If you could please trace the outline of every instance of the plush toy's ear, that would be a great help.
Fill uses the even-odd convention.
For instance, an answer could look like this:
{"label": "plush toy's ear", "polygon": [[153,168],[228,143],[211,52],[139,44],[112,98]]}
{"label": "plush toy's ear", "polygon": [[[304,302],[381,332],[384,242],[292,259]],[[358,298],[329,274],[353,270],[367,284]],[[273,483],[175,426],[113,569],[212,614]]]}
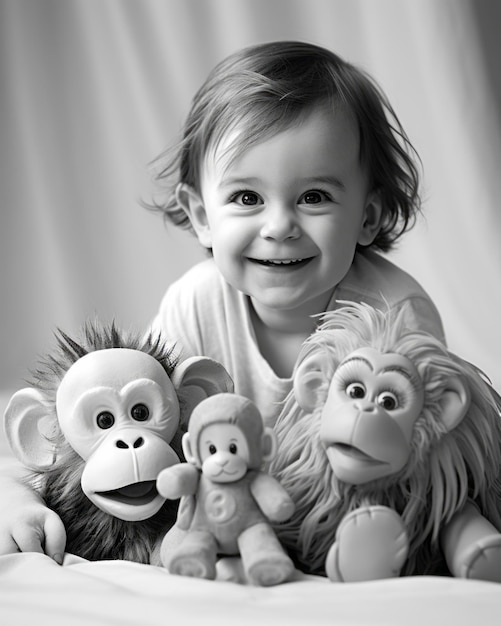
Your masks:
{"label": "plush toy's ear", "polygon": [[55,460],[55,452],[54,445],[47,439],[48,429],[50,425],[51,417],[41,392],[36,389],[28,387],[20,390],[13,395],[8,404],[4,416],[4,426],[7,439],[15,455],[27,467],[39,471],[49,468]]}
{"label": "plush toy's ear", "polygon": [[467,413],[469,409],[471,401],[471,396],[469,388],[463,382],[461,378],[457,377],[449,378],[445,391],[439,401],[441,409],[441,419],[448,431],[453,430],[460,423]]}
{"label": "plush toy's ear", "polygon": [[265,427],[262,439],[263,462],[267,462],[272,460],[275,456],[278,448],[278,440],[276,435],[272,428],[268,427]]}
{"label": "plush toy's ear", "polygon": [[199,467],[200,465],[195,454],[194,455],[195,450],[192,450],[192,442],[189,433],[185,433],[182,438],[182,445],[183,453],[187,462]]}
{"label": "plush toy's ear", "polygon": [[296,400],[300,407],[305,411],[313,411],[317,405],[318,399],[318,391],[324,379],[322,373],[326,368],[328,360],[327,355],[320,354],[316,354],[304,359],[297,368],[294,375],[293,389]]}
{"label": "plush toy's ear", "polygon": [[175,369],[171,377],[172,382],[185,401],[185,410],[189,416],[194,407],[205,398],[216,394],[225,392],[232,393],[234,388],[232,379],[224,367],[218,362],[212,359],[205,357],[191,357],[180,363]]}

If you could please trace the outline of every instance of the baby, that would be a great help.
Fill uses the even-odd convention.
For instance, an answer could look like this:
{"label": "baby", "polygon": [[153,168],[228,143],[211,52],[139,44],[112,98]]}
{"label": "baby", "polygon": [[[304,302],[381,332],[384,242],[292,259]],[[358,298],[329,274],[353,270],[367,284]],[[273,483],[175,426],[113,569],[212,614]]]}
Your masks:
{"label": "baby", "polygon": [[[192,230],[211,256],[169,287],[152,326],[179,340],[184,349],[182,356],[206,355],[222,363],[235,381],[235,392],[254,401],[268,426],[273,426],[283,400],[291,388],[293,368],[302,343],[315,330],[319,314],[337,308],[342,301],[362,302],[384,309],[408,303],[408,326],[428,331],[443,341],[444,333],[438,310],[418,282],[382,256],[413,223],[420,208],[418,171],[413,148],[384,94],[366,74],[326,49],[308,43],[280,41],[247,48],[228,57],[215,68],[195,96],[185,124],[183,137],[175,153],[161,156],[159,181],[167,186],[167,200],[154,204],[176,224]],[[3,478],[4,510],[0,518],[0,554],[15,551],[43,551],[60,561],[66,539],[62,522],[33,492],[12,479]]]}
{"label": "baby", "polygon": [[168,185],[169,196],[155,206],[181,227],[192,229],[203,246],[212,253],[210,259],[194,267],[168,289],[153,325],[179,339],[186,356],[203,354],[222,362],[235,381],[235,391],[256,402],[268,426],[274,423],[279,406],[291,386],[291,374],[301,345],[318,324],[315,315],[337,308],[340,301],[364,302],[378,308],[396,307],[408,302],[408,326],[426,330],[443,340],[444,332],[436,307],[417,282],[381,255],[412,225],[419,209],[418,172],[412,159],[413,149],[384,95],[368,76],[323,48],[300,42],[275,42],[244,49],[218,64],[195,96],[177,152],[164,162],[161,156],[159,181]]}

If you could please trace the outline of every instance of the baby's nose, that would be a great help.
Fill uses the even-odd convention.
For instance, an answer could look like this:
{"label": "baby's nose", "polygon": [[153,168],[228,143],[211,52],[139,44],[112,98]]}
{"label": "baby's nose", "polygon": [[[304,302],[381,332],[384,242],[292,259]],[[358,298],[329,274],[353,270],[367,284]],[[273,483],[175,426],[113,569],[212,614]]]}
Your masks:
{"label": "baby's nose", "polygon": [[297,239],[300,235],[300,230],[294,210],[283,203],[277,203],[269,207],[264,212],[264,221],[261,230],[261,236],[266,239],[271,239],[279,241],[283,241],[287,239]]}

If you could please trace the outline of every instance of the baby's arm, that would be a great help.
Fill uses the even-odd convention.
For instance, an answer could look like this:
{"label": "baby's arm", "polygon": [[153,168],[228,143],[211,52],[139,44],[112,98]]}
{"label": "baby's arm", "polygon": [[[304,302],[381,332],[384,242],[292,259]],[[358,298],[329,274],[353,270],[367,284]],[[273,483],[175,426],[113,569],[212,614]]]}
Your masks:
{"label": "baby's arm", "polygon": [[19,552],[38,552],[47,554],[57,562],[62,563],[66,542],[66,534],[63,523],[56,513],[47,508],[40,496],[28,485],[24,484],[20,476],[13,472],[0,477],[0,492],[4,505],[0,514],[0,555]]}

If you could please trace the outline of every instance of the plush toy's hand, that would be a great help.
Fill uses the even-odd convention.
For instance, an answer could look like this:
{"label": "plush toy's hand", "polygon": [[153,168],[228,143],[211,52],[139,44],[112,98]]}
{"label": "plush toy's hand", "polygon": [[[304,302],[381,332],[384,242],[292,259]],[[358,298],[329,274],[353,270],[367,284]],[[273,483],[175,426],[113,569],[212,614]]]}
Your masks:
{"label": "plush toy's hand", "polygon": [[66,543],[66,534],[64,526],[58,515],[46,507],[40,498],[30,489],[14,481],[7,483],[2,480],[2,492],[7,503],[0,515],[0,555],[19,552],[34,552],[45,553],[57,562],[62,564]]}
{"label": "plush toy's hand", "polygon": [[352,582],[397,577],[408,555],[409,542],[403,521],[397,513],[388,507],[380,506],[359,507],[347,515],[339,526],[336,535],[336,540],[328,553],[325,566],[327,575],[332,582]]}
{"label": "plush toy's hand", "polygon": [[294,512],[295,506],[293,501],[287,492],[277,480],[268,474],[262,473],[258,473],[250,486],[251,492],[262,512],[270,521],[277,522],[283,522],[290,518]]}
{"label": "plush toy's hand", "polygon": [[164,497],[171,500],[175,500],[185,495],[191,495],[195,493],[198,485],[200,473],[194,466],[189,463],[180,463],[167,468],[161,471],[157,478],[156,486],[159,493]]}

